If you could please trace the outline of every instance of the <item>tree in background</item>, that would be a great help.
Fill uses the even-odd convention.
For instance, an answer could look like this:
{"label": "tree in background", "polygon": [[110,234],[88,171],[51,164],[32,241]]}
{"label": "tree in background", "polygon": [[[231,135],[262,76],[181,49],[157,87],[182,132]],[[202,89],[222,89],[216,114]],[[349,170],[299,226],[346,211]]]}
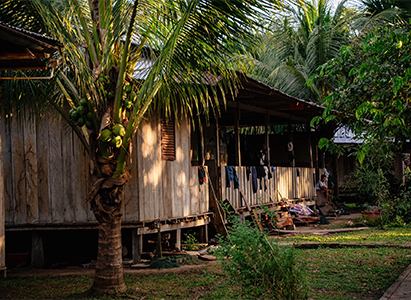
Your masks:
{"label": "tree in background", "polygon": [[[408,209],[406,213],[410,213],[408,204],[404,206],[403,203],[409,203],[408,191],[399,189],[392,177],[393,157],[401,153],[404,145],[411,135],[411,108],[409,102],[409,98],[411,90],[411,43],[410,24],[401,22],[395,25],[379,28],[367,36],[364,41],[356,45],[342,48],[338,56],[323,66],[316,77],[337,82],[338,86],[325,100],[327,107],[322,117],[314,118],[313,123],[320,121],[347,124],[356,136],[362,140],[355,152],[361,165],[356,175],[357,181],[363,185],[368,179],[370,183],[368,187],[376,187],[368,195],[375,195],[374,204],[382,205],[383,200],[393,202],[386,206],[390,209],[395,208]],[[332,140],[320,139],[319,147],[335,148]],[[395,217],[396,213],[390,215]]]}
{"label": "tree in background", "polygon": [[273,20],[269,25],[269,29],[262,33],[257,44],[250,46],[247,50],[247,56],[251,58],[248,68],[249,74],[256,79],[293,96],[306,100],[321,103],[323,95],[327,93],[330,88],[328,82],[319,78],[307,88],[306,83],[319,67],[337,55],[340,48],[351,43],[355,36],[354,26],[357,15],[355,9],[346,7],[347,0],[339,1],[337,6],[333,8],[333,0],[313,0],[311,1],[299,1],[294,5],[290,5],[280,14],[273,16]]}
{"label": "tree in background", "polygon": [[[61,62],[53,79],[47,83],[41,82],[7,82],[3,88],[4,99],[10,101],[2,109],[22,108],[23,101],[34,99],[45,99],[31,104],[39,113],[44,107],[40,104],[47,104],[59,112],[81,140],[93,163],[93,185],[87,198],[99,224],[99,241],[96,273],[92,290],[98,294],[123,292],[127,289],[124,283],[121,250],[121,217],[125,186],[130,176],[125,168],[131,139],[148,110],[157,110],[169,116],[173,113],[191,117],[202,111],[207,114],[211,110],[218,114],[219,101],[217,94],[235,93],[236,81],[235,71],[226,62],[226,58],[237,52],[243,43],[251,37],[261,17],[271,8],[274,1],[254,0],[229,1],[177,0],[150,1],[106,0],[40,0],[26,1],[10,0],[0,3],[0,20],[8,19],[11,24],[32,26],[28,29],[48,34],[65,45],[60,52]],[[143,57],[153,62],[146,70],[144,78],[134,79],[132,75],[136,66]],[[33,24],[26,24],[23,19],[32,20]],[[22,7],[33,9],[28,12]]]}

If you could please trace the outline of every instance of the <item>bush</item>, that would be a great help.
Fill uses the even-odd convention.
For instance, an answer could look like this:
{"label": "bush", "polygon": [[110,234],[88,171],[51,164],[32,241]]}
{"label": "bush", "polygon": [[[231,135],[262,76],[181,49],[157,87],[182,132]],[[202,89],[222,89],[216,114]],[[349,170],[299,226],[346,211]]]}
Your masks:
{"label": "bush", "polygon": [[215,254],[222,263],[222,267],[230,276],[232,281],[241,286],[243,293],[251,298],[256,299],[260,298],[267,299],[303,299],[307,297],[307,286],[304,268],[298,261],[297,254],[292,246],[279,246],[272,240],[268,238],[266,233],[262,233],[257,227],[252,225],[247,221],[241,224],[237,221],[233,221],[232,226],[228,231],[227,238],[219,237],[220,243],[220,247],[216,250]]}

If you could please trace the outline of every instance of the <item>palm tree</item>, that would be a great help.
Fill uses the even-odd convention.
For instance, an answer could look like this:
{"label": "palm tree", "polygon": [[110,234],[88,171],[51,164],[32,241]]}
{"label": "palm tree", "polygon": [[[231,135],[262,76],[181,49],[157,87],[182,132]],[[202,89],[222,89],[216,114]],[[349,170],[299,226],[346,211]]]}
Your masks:
{"label": "palm tree", "polygon": [[294,96],[315,102],[321,102],[322,96],[329,88],[328,83],[318,81],[308,87],[306,83],[321,65],[336,56],[341,46],[349,44],[352,40],[354,34],[353,27],[356,14],[354,9],[345,8],[347,0],[339,1],[335,7],[332,0],[313,0],[309,1],[297,1],[296,5],[287,6],[281,17],[276,16],[269,30],[261,35],[260,42],[257,46],[249,48],[248,55],[252,57],[255,63],[249,66],[250,75],[284,92]]}
{"label": "palm tree", "polygon": [[[64,117],[81,140],[94,163],[93,185],[87,198],[99,224],[99,240],[96,273],[92,290],[99,294],[122,292],[126,289],[123,278],[121,250],[121,215],[123,202],[124,186],[130,177],[125,167],[130,140],[141,122],[144,114],[150,109],[159,109],[168,117],[175,111],[187,116],[193,116],[201,110],[207,113],[210,109],[216,111],[219,103],[217,90],[223,94],[236,91],[236,74],[226,62],[226,57],[240,50],[242,41],[252,34],[264,13],[270,9],[274,1],[244,0],[240,1],[170,0],[155,1],[145,0],[32,0],[27,2],[34,8],[39,21],[35,26],[65,44],[60,52],[61,62],[52,81],[47,84],[37,82],[43,91],[43,98]],[[134,79],[131,75],[142,56],[154,62],[143,80]],[[13,11],[15,19],[20,20],[18,12],[27,17],[15,4],[22,1],[8,0],[1,5],[0,15],[9,15]],[[71,107],[69,112],[63,107],[67,103]],[[16,97],[24,91],[21,86]]]}

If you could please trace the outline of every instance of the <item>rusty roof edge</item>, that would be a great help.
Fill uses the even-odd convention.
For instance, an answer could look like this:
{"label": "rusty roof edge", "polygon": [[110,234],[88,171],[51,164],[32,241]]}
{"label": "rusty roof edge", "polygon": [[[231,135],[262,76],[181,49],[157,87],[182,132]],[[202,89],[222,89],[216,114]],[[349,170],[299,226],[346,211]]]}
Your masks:
{"label": "rusty roof edge", "polygon": [[297,98],[297,97],[292,96],[283,92],[264,83],[254,79],[245,74],[241,72],[237,72],[237,73],[241,78],[241,76],[247,81],[253,82],[265,88],[267,88],[271,91],[279,94],[287,98],[289,98],[296,101],[301,102],[305,104],[310,105],[322,110],[325,110],[326,108],[316,103]]}
{"label": "rusty roof edge", "polygon": [[10,32],[30,39],[48,48],[52,48],[58,51],[58,47],[62,47],[64,45],[59,41],[47,36],[36,33],[17,27],[10,25],[0,21],[0,28]]}

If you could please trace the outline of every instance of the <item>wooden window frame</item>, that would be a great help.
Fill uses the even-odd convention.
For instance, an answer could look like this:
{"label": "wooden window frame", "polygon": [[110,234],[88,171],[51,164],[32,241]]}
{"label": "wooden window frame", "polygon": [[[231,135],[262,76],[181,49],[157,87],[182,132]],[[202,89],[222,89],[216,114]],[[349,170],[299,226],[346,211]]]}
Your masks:
{"label": "wooden window frame", "polygon": [[175,128],[175,119],[174,115],[167,118],[162,117],[161,120],[161,146],[162,160],[171,161],[175,161],[176,159],[176,143],[175,139],[176,135]]}

